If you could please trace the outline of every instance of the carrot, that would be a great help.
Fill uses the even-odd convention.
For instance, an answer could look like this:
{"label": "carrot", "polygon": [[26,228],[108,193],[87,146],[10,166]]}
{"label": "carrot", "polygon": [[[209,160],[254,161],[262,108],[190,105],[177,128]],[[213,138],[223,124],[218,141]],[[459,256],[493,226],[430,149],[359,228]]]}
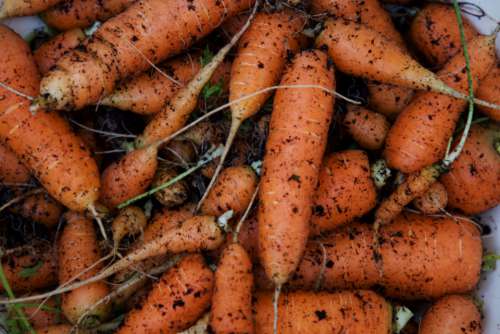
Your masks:
{"label": "carrot", "polygon": [[375,249],[373,244],[374,232],[370,225],[352,224],[338,230],[334,233],[309,243],[302,262],[290,282],[291,287],[301,289],[320,288],[330,290],[340,288],[368,288],[381,285],[386,296],[403,299],[433,299],[452,293],[465,293],[474,289],[479,280],[482,257],[482,248],[480,234],[475,225],[465,218],[434,217],[404,212],[395,219],[393,223],[382,226],[379,232],[379,249]]}
{"label": "carrot", "polygon": [[142,304],[128,313],[122,326],[117,330],[115,334],[150,333],[176,333],[190,327],[206,310],[209,306],[213,288],[213,274],[200,255],[190,255],[165,273],[155,285]]}
{"label": "carrot", "polygon": [[23,165],[12,151],[6,146],[0,143],[0,160],[2,163],[0,166],[0,183],[11,184],[20,184],[28,182],[31,176],[29,170]]}
{"label": "carrot", "polygon": [[48,25],[62,31],[69,30],[75,28],[84,28],[90,25],[96,21],[104,21],[120,13],[133,4],[136,0],[108,0],[104,1],[96,0],[64,0],[55,6],[42,13],[41,17]]}
{"label": "carrot", "polygon": [[[44,328],[36,329],[36,333],[39,334],[71,334],[72,330],[73,330],[73,326],[65,324],[61,324],[63,325],[59,325],[49,326]],[[79,328],[78,333],[80,334],[84,334],[87,332],[84,330],[80,330]]]}
{"label": "carrot", "polygon": [[113,221],[111,226],[112,230],[114,245],[114,249],[117,250],[119,246],[122,239],[126,236],[132,236],[143,232],[147,224],[147,218],[142,209],[138,207],[134,206],[128,206],[120,211]]}
{"label": "carrot", "polygon": [[382,84],[374,82],[367,82],[368,96],[368,103],[370,108],[392,119],[396,117],[410,102],[414,95],[414,91],[405,87],[386,84]]}
{"label": "carrot", "polygon": [[491,125],[486,127],[479,125],[473,125],[470,132],[461,155],[452,164],[449,172],[445,174],[441,177],[441,181],[445,187],[448,194],[448,205],[452,208],[458,209],[467,214],[471,215],[480,213],[494,207],[500,203],[500,190],[498,186],[500,183],[500,170],[492,166],[499,166],[500,162],[500,155],[494,145],[497,145],[500,137],[500,131],[498,125]]}
{"label": "carrot", "polygon": [[33,55],[40,74],[45,75],[50,69],[54,67],[58,60],[64,55],[74,49],[84,41],[86,37],[85,33],[80,28],[76,28],[61,33],[44,43],[34,51]]}
{"label": "carrot", "polygon": [[440,182],[438,181],[433,183],[425,193],[424,195],[417,198],[413,200],[413,204],[416,209],[425,214],[434,214],[439,213],[446,208],[448,201],[448,196],[445,186]]}
{"label": "carrot", "polygon": [[57,299],[53,297],[45,301],[41,300],[23,307],[24,313],[33,327],[38,329],[43,328],[54,325],[57,325],[60,321],[61,316]]}
{"label": "carrot", "polygon": [[[0,141],[7,143],[9,147],[32,172],[45,188],[51,196],[72,210],[81,211],[93,206],[98,197],[99,183],[98,172],[96,164],[79,138],[72,133],[67,123],[56,113],[38,113],[34,116],[29,110],[29,101],[25,98],[8,91],[2,87],[0,91]],[[39,81],[36,67],[31,57],[29,49],[25,42],[13,32],[4,26],[0,26],[0,44],[7,46],[0,49],[0,57],[5,60],[0,75],[0,82],[31,96],[37,94]]]}
{"label": "carrot", "polygon": [[[343,333],[387,334],[391,332],[392,314],[390,304],[374,292],[368,291],[341,291],[333,293],[317,293],[301,291],[287,293],[281,296],[278,311],[280,315],[277,332],[281,334],[301,333],[305,334],[326,333]],[[256,297],[255,308],[256,333],[263,334],[269,334],[273,333],[272,295],[265,292],[259,292]]]}
{"label": "carrot", "polygon": [[210,191],[201,207],[201,212],[208,215],[219,216],[232,209],[235,216],[241,216],[249,204],[253,194],[257,186],[257,176],[250,166],[242,165],[227,168],[223,170],[214,186]]}
{"label": "carrot", "polygon": [[[51,248],[41,248],[35,247],[34,251],[28,252],[16,253],[2,258],[2,264],[5,275],[13,291],[19,293],[32,291],[48,287],[57,283],[57,261],[54,255],[54,250]],[[0,290],[4,290],[2,285],[0,285]]]}
{"label": "carrot", "polygon": [[415,89],[428,90],[465,99],[464,95],[449,87],[433,73],[423,67],[414,60],[396,43],[374,30],[366,26],[348,21],[336,19],[330,19],[325,22],[325,28],[317,38],[316,45],[321,48],[326,48],[339,70],[349,74],[381,82]]}
{"label": "carrot", "polygon": [[241,30],[241,29],[248,20],[250,14],[248,13],[242,13],[237,15],[236,15],[227,19],[219,28],[228,39],[229,39],[233,36],[239,31]]}
{"label": "carrot", "polygon": [[233,0],[222,2],[211,0],[200,0],[190,3],[180,0],[141,0],[130,6],[127,10],[105,22],[85,44],[85,51],[74,50],[59,61],[56,68],[48,73],[42,80],[40,87],[40,96],[35,104],[57,109],[78,109],[96,102],[102,97],[109,94],[114,90],[117,81],[124,79],[131,74],[146,70],[150,62],[157,63],[185,49],[217,27],[224,18],[232,16],[252,5],[252,0],[237,1]]}
{"label": "carrot", "polygon": [[[497,62],[496,66],[494,66],[488,74],[484,77],[479,86],[477,92],[477,98],[488,101],[496,104],[500,104],[500,63]],[[500,121],[500,112],[499,110],[482,106],[478,106],[479,110],[490,118],[495,121]]]}
{"label": "carrot", "polygon": [[[256,214],[251,214],[245,221],[242,225],[237,236],[237,242],[243,247],[253,263],[258,263],[258,220]],[[233,240],[233,236],[232,233],[228,233],[227,240]]]}
{"label": "carrot", "polygon": [[311,233],[314,234],[331,230],[344,224],[351,222],[367,213],[376,206],[377,192],[373,181],[370,174],[370,167],[368,158],[365,152],[358,150],[348,150],[334,153],[325,158],[319,176],[319,184],[315,192],[313,203],[313,214],[311,220]]}
{"label": "carrot", "polygon": [[[419,12],[412,22],[409,35],[411,41],[430,64],[437,68],[441,67],[445,64],[462,49],[460,39],[460,32],[456,16],[453,7],[446,4],[431,3],[424,6]],[[479,35],[468,21],[464,21],[463,25],[466,41],[470,41]]]}
{"label": "carrot", "polygon": [[359,145],[366,149],[373,150],[377,150],[381,148],[385,140],[386,135],[390,128],[390,124],[387,120],[386,117],[381,114],[374,112],[362,107],[351,105],[347,106],[348,111],[346,115],[343,123],[347,130],[347,131]]}
{"label": "carrot", "polygon": [[17,206],[11,207],[11,211],[15,212],[23,217],[42,224],[49,228],[55,227],[59,222],[59,220],[63,212],[63,206],[45,193],[39,193],[27,197]]}
{"label": "carrot", "polygon": [[[277,92],[275,96],[261,179],[259,215],[259,251],[261,260],[269,278],[278,286],[286,282],[290,274],[294,272],[304,251],[308,235],[314,191],[317,182],[322,157],[325,149],[329,124],[333,113],[333,96],[316,88],[304,88],[302,89],[284,89]],[[295,58],[281,80],[281,85],[300,84],[313,84],[333,89],[334,85],[333,69],[327,64],[327,55],[317,50],[303,52]]]}
{"label": "carrot", "polygon": [[[197,74],[201,67],[201,55],[198,53],[190,53],[185,55],[177,57],[162,64],[158,67],[163,73],[153,69],[139,75],[128,81],[124,82],[117,87],[114,92],[103,99],[100,103],[102,105],[111,106],[123,110],[128,110],[137,113],[146,115],[155,114],[161,111],[165,104],[171,98]],[[210,82],[213,86],[220,83],[228,82],[230,62],[223,62],[216,70]]]}
{"label": "carrot", "polygon": [[215,287],[212,299],[212,304],[210,318],[210,325],[213,332],[218,334],[227,333],[246,333],[250,334],[254,332],[254,328],[252,310],[252,293],[253,283],[252,262],[244,247],[236,243],[227,246],[222,253],[215,275]]}
{"label": "carrot", "polygon": [[[77,213],[70,212],[65,215],[67,223],[62,233],[58,243],[59,283],[63,284],[77,277],[80,280],[85,280],[93,276],[103,268],[103,263],[98,262],[100,259],[99,249],[92,221]],[[79,288],[62,295],[62,301],[61,308],[63,313],[68,320],[73,323],[77,322],[81,315],[85,313],[93,304],[108,294],[110,290],[105,282],[100,281]],[[87,315],[87,320],[100,322],[106,319],[110,312],[108,305],[104,305],[95,309],[92,313]]]}
{"label": "carrot", "polygon": [[457,333],[478,334],[482,333],[481,326],[481,315],[472,299],[469,297],[458,295],[451,295],[442,298],[435,302],[429,310],[425,314],[421,322],[419,333],[424,334],[453,333]]}
{"label": "carrot", "polygon": [[[384,154],[388,165],[405,173],[416,172],[438,161],[443,158],[450,137],[461,113],[466,106],[466,101],[431,92],[418,94],[398,117],[388,134]],[[477,90],[478,80],[485,77],[495,62],[494,37],[490,36],[480,36],[469,43],[469,50],[473,80],[473,87]],[[467,74],[465,70],[465,60],[463,54],[459,53],[449,61],[438,74],[446,84],[464,93],[468,88]]]}
{"label": "carrot", "polygon": [[36,14],[62,1],[60,0],[29,0],[25,1],[11,0],[3,0],[0,4],[0,19],[17,16],[26,16]]}
{"label": "carrot", "polygon": [[[156,200],[166,207],[174,207],[182,204],[187,200],[189,191],[188,184],[184,180],[180,180],[180,181],[167,188],[163,189],[159,191],[154,194]],[[177,176],[178,174],[175,169],[171,167],[164,163],[160,163],[152,182],[152,186],[153,188],[165,183]]]}
{"label": "carrot", "polygon": [[299,41],[296,35],[299,33],[305,23],[304,19],[288,11],[271,14],[258,13],[254,21],[239,43],[239,49],[231,69],[230,92],[229,100],[231,104],[231,125],[222,155],[204,195],[198,205],[202,205],[216,181],[242,122],[257,113],[269,97],[271,92],[259,94],[241,101],[239,99],[265,88],[275,85],[278,81],[284,68],[289,52],[296,52],[299,48]]}

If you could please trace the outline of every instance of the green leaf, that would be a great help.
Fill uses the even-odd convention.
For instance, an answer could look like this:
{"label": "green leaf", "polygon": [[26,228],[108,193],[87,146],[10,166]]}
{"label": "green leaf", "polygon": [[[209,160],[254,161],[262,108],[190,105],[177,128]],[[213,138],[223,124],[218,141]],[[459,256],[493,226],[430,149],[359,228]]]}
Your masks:
{"label": "green leaf", "polygon": [[22,278],[27,278],[31,277],[36,274],[41,267],[42,267],[43,263],[42,261],[38,261],[36,264],[30,267],[26,267],[22,270],[20,271],[19,276]]}
{"label": "green leaf", "polygon": [[496,262],[499,261],[500,261],[500,255],[493,253],[488,253],[483,256],[483,259],[482,270],[487,272],[490,271],[494,271],[496,268]]}
{"label": "green leaf", "polygon": [[222,92],[223,82],[222,78],[217,84],[213,85],[212,86],[209,82],[208,84],[204,86],[202,93],[203,98],[206,99],[207,99],[213,96],[219,96]]}
{"label": "green leaf", "polygon": [[213,59],[214,55],[207,46],[206,46],[204,50],[203,51],[201,58],[201,64],[203,67],[205,66]]}

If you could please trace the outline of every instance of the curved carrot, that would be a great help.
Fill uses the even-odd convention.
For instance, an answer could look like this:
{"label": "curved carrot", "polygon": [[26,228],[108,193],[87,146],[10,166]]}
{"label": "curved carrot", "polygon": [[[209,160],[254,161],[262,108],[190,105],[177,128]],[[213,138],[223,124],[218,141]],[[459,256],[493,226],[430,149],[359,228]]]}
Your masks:
{"label": "curved carrot", "polygon": [[21,1],[15,0],[3,0],[0,4],[0,20],[8,17],[23,16],[33,15],[43,11],[52,6],[62,1],[63,0],[25,0]]}
{"label": "curved carrot", "polygon": [[[477,90],[477,97],[480,99],[497,104],[500,104],[500,63],[497,62],[496,66],[493,67],[490,71],[481,81]],[[500,111],[496,109],[490,108],[483,106],[478,106],[479,110],[493,120],[499,122],[500,120]]]}
{"label": "curved carrot", "polygon": [[24,183],[28,182],[31,176],[29,170],[22,164],[14,153],[6,146],[0,143],[0,161],[3,161],[0,165],[0,183]]}
{"label": "curved carrot", "polygon": [[[306,88],[302,89],[284,89],[276,92],[263,165],[263,172],[261,180],[259,215],[259,251],[261,260],[268,276],[277,286],[286,282],[289,276],[296,268],[303,253],[309,232],[309,222],[314,191],[317,182],[321,160],[325,149],[328,129],[333,111],[333,96],[316,88]],[[333,70],[328,66],[326,54],[316,50],[303,52],[296,57],[280,81],[282,85],[299,84],[316,84],[333,90],[334,86]]]}
{"label": "curved carrot", "polygon": [[347,131],[359,145],[366,149],[372,150],[376,150],[381,148],[385,140],[386,135],[390,128],[390,124],[383,115],[362,107],[351,105],[347,107],[348,110],[343,123],[347,130]]}

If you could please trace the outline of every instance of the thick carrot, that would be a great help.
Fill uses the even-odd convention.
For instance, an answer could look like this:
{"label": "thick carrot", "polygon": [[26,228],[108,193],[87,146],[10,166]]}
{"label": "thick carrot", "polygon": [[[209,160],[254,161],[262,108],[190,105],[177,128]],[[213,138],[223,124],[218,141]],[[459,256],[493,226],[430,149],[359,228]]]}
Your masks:
{"label": "thick carrot", "polygon": [[160,333],[176,333],[190,327],[209,307],[214,283],[213,273],[205,263],[201,255],[190,255],[165,273],[155,285],[142,304],[128,313],[122,326],[117,330],[115,334]]}
{"label": "thick carrot", "polygon": [[416,89],[433,91],[464,98],[463,95],[449,87],[434,74],[412,59],[409,54],[396,43],[374,30],[361,24],[339,19],[330,19],[325,22],[325,28],[317,38],[316,43],[318,47],[327,49],[330,56],[334,61],[339,70],[349,74],[385,83]]}
{"label": "thick carrot", "polygon": [[[97,273],[104,267],[104,263],[97,263],[100,259],[99,248],[93,224],[93,222],[82,215],[77,213],[70,212],[65,215],[67,223],[62,233],[58,243],[59,283],[64,284],[78,276],[78,280],[84,280],[93,276]],[[79,288],[62,295],[62,303],[61,308],[64,315],[70,322],[77,323],[80,317],[90,309],[95,303],[108,294],[111,291],[105,282],[100,281]],[[87,316],[88,320],[100,322],[106,319],[110,311],[109,306],[105,304],[93,309]]]}
{"label": "thick carrot", "polygon": [[50,26],[63,31],[75,28],[84,28],[90,25],[96,21],[104,21],[118,14],[134,3],[136,0],[107,0],[103,1],[99,0],[65,0],[41,14],[41,18]]}
{"label": "thick carrot", "polygon": [[[263,172],[261,180],[259,215],[259,241],[260,257],[269,278],[277,285],[284,284],[296,268],[304,251],[309,231],[309,221],[311,217],[314,191],[317,181],[322,157],[325,149],[328,129],[333,111],[333,96],[317,88],[289,89],[278,90],[275,96],[269,132],[263,164]],[[281,85],[308,84],[319,85],[333,90],[334,84],[333,70],[327,63],[326,54],[315,50],[301,53],[293,61],[281,80]]]}
{"label": "thick carrot", "polygon": [[425,214],[434,214],[442,212],[442,210],[446,208],[448,201],[448,197],[446,189],[442,183],[437,181],[433,183],[425,193],[425,194],[415,199],[413,203],[416,209]]}
{"label": "thick carrot", "polygon": [[[497,62],[496,66],[492,68],[490,72],[481,80],[479,87],[477,91],[477,98],[488,101],[496,104],[500,104],[500,63]],[[479,110],[493,120],[499,122],[500,120],[500,112],[499,110],[482,106],[478,106]]]}
{"label": "thick carrot", "polygon": [[31,15],[36,14],[43,11],[56,4],[63,0],[25,0],[21,1],[17,0],[3,0],[0,4],[0,20],[8,17],[23,16]]}
{"label": "thick carrot", "polygon": [[257,176],[251,167],[246,165],[242,165],[227,168],[223,170],[214,186],[210,191],[206,199],[201,206],[201,212],[208,215],[219,216],[228,211],[232,210],[235,216],[241,216],[249,204],[253,194],[257,186]]}
{"label": "thick carrot", "polygon": [[377,150],[381,148],[385,140],[386,135],[390,128],[390,124],[384,115],[380,114],[359,106],[349,105],[347,108],[348,111],[344,119],[343,123],[347,130],[347,131],[360,146],[366,149],[373,150]]}
{"label": "thick carrot", "polygon": [[[450,59],[461,50],[460,32],[458,22],[453,7],[447,4],[430,3],[425,5],[419,12],[411,24],[409,36],[411,41],[431,65],[438,68],[444,65]],[[474,39],[478,34],[469,22],[464,21],[463,25],[465,36],[467,41]]]}
{"label": "thick carrot", "polygon": [[[8,145],[11,149],[39,180],[52,197],[71,209],[77,211],[82,211],[92,206],[98,198],[99,180],[97,166],[80,139],[73,134],[65,120],[56,113],[49,113],[41,112],[34,115],[29,111],[29,100],[0,87],[0,140]],[[0,49],[0,58],[4,60],[4,65],[0,71],[0,81],[28,95],[36,95],[38,91],[38,74],[27,45],[20,37],[4,26],[0,26],[0,44],[7,46]]]}
{"label": "thick carrot", "polygon": [[[137,113],[146,115],[153,114],[160,112],[165,103],[171,98],[198,73],[201,67],[201,57],[199,53],[190,53],[168,61],[159,66],[162,73],[155,69],[152,69],[120,84],[113,93],[104,98],[100,103],[103,105],[111,106],[123,110],[128,110]],[[229,83],[230,62],[223,62],[216,70],[210,82],[213,86],[222,83],[222,90]]]}
{"label": "thick carrot", "polygon": [[[154,195],[157,201],[165,207],[174,207],[182,204],[188,199],[189,188],[188,184],[185,180],[181,180],[177,182],[169,187],[161,190],[155,193]],[[161,185],[167,182],[177,176],[178,172],[172,167],[165,163],[160,163],[158,167],[151,185],[153,188]]]}
{"label": "thick carrot", "polygon": [[340,288],[368,288],[381,285],[386,296],[407,299],[433,299],[452,293],[465,293],[473,290],[479,280],[482,257],[482,245],[479,232],[476,226],[465,218],[433,217],[410,213],[403,213],[390,224],[382,226],[379,232],[379,246],[376,250],[373,243],[374,232],[370,225],[353,224],[338,230],[334,233],[309,243],[302,262],[290,282],[291,287],[301,289],[323,288],[329,290]]}
{"label": "thick carrot", "polygon": [[[383,334],[391,333],[392,317],[392,309],[389,303],[376,293],[369,291],[341,291],[333,293],[322,292],[318,293],[302,291],[283,294],[280,298],[278,312],[279,316],[277,333],[284,334],[300,333],[305,334],[348,333]],[[259,292],[256,297],[255,308],[256,333],[263,334],[273,334],[273,317],[272,294],[264,292]]]}
{"label": "thick carrot", "polygon": [[39,193],[27,197],[18,205],[11,207],[11,211],[12,211],[26,218],[44,225],[50,228],[57,226],[64,209],[62,205],[56,201],[46,193]]}
{"label": "thick carrot", "polygon": [[[449,139],[452,134],[461,113],[466,106],[467,102],[462,100],[431,92],[427,92],[417,95],[398,117],[388,134],[384,154],[389,166],[406,173],[416,172],[442,159],[445,153]],[[469,50],[473,80],[473,87],[477,89],[479,80],[486,76],[495,62],[494,37],[490,36],[480,36],[469,43]],[[463,54],[459,53],[450,60],[438,74],[446,84],[461,92],[466,92],[468,88],[467,74],[465,70],[465,60]]]}
{"label": "thick carrot", "polygon": [[31,176],[29,170],[23,165],[12,151],[6,146],[0,143],[0,161],[2,162],[0,165],[0,183],[13,184],[24,183],[28,182]]}
{"label": "thick carrot", "polygon": [[217,27],[224,18],[232,16],[252,5],[252,0],[235,1],[197,0],[189,3],[182,0],[141,0],[130,6],[127,10],[105,22],[85,44],[85,51],[75,50],[66,55],[57,63],[57,67],[46,75],[41,82],[39,104],[58,109],[77,109],[96,102],[113,91],[117,82],[134,73],[145,70],[149,67],[149,62],[157,63],[185,49]]}
{"label": "thick carrot", "polygon": [[367,213],[376,206],[377,192],[370,173],[370,167],[368,158],[365,152],[358,150],[348,150],[346,151],[336,152],[326,157],[320,172],[319,179],[319,184],[315,192],[313,203],[313,214],[311,220],[311,233],[314,234],[331,230],[341,225],[351,222]]}
{"label": "thick carrot", "polygon": [[[2,262],[3,270],[11,288],[15,292],[21,293],[49,287],[57,283],[57,260],[55,256],[55,252],[53,248],[41,248],[35,247],[33,251],[28,254],[24,252],[19,254],[15,253],[7,257],[3,257]],[[0,285],[0,290],[4,290],[2,285]]]}
{"label": "thick carrot", "polygon": [[491,125],[486,127],[479,125],[473,125],[470,132],[461,155],[455,160],[451,166],[450,171],[442,176],[441,181],[445,187],[448,194],[448,205],[452,208],[458,209],[467,214],[471,215],[480,213],[494,207],[500,203],[500,168],[500,155],[498,152],[498,143],[500,139],[500,130],[498,125]]}
{"label": "thick carrot", "polygon": [[453,333],[476,334],[482,333],[481,322],[481,315],[473,300],[469,296],[455,295],[450,295],[437,300],[425,314],[420,325],[419,334],[430,334]]}
{"label": "thick carrot", "polygon": [[227,246],[224,250],[219,261],[215,275],[215,287],[212,299],[212,304],[210,318],[210,327],[216,334],[242,333],[246,333],[250,334],[254,333],[254,329],[252,309],[252,295],[253,283],[252,262],[244,247],[236,243]]}
{"label": "thick carrot", "polygon": [[61,33],[44,43],[34,51],[33,55],[39,71],[41,75],[45,75],[50,69],[54,67],[58,60],[64,55],[68,53],[82,43],[86,37],[85,33],[80,28],[76,28]]}

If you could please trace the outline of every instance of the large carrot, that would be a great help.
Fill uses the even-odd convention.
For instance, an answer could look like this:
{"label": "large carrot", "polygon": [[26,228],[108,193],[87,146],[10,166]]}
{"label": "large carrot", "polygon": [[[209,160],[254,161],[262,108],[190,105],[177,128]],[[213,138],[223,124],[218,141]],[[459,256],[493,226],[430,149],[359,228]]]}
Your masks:
{"label": "large carrot", "polygon": [[[99,263],[100,258],[100,254],[94,227],[92,221],[77,213],[70,212],[66,215],[67,223],[58,242],[59,283],[63,284],[78,277],[78,280],[84,280],[89,278],[96,274],[104,267],[104,263]],[[67,319],[73,323],[77,323],[78,319],[99,300],[108,294],[110,290],[105,282],[100,281],[79,288],[62,295],[62,302],[61,309]],[[98,322],[105,320],[110,311],[109,305],[103,305],[95,309],[87,316]]]}
{"label": "large carrot", "polygon": [[278,311],[280,315],[277,331],[273,331],[273,314],[272,295],[265,292],[259,292],[256,297],[255,308],[256,333],[263,334],[269,334],[273,333],[288,334],[296,333],[307,334],[346,333],[387,334],[391,332],[392,320],[392,309],[389,303],[376,293],[369,291],[343,291],[332,293],[321,292],[317,293],[301,291],[283,294],[280,298]]}
{"label": "large carrot", "polygon": [[465,218],[433,217],[409,213],[403,213],[395,219],[393,223],[381,227],[379,234],[380,245],[377,250],[373,245],[374,232],[370,225],[354,224],[345,227],[330,235],[309,243],[303,260],[290,282],[291,287],[302,289],[322,288],[330,290],[340,288],[369,288],[377,285],[382,287],[385,295],[396,298],[413,299],[433,299],[452,293],[465,293],[473,290],[479,280],[482,257],[482,246],[479,232],[476,226]]}
{"label": "large carrot", "polygon": [[[405,173],[415,172],[442,159],[445,153],[448,142],[462,111],[466,106],[467,102],[459,99],[431,92],[427,92],[417,95],[398,117],[388,134],[384,154],[389,166],[397,169]],[[480,36],[469,43],[469,50],[474,89],[477,89],[479,80],[486,76],[495,62],[494,36]],[[467,72],[465,70],[466,65],[463,53],[459,53],[451,59],[438,74],[446,84],[461,92],[466,92],[468,88]]]}
{"label": "large carrot", "polygon": [[[275,96],[267,144],[264,158],[260,192],[259,221],[259,242],[260,256],[268,277],[278,286],[286,282],[289,276],[296,268],[303,253],[308,236],[313,196],[326,143],[328,129],[333,110],[333,96],[317,88],[288,89],[279,90]],[[308,84],[321,86],[333,90],[334,86],[333,70],[327,63],[326,54],[315,50],[301,53],[294,60],[280,81],[282,85]]]}
{"label": "large carrot", "polygon": [[[497,62],[496,66],[492,68],[490,72],[483,79],[480,83],[479,87],[477,91],[477,98],[488,101],[496,104],[500,104],[500,63]],[[493,120],[499,122],[500,120],[500,110],[486,107],[482,106],[479,106],[479,110]]]}
{"label": "large carrot", "polygon": [[471,215],[480,213],[494,207],[500,203],[500,167],[500,155],[498,152],[498,143],[500,139],[500,128],[496,125],[491,125],[486,127],[479,125],[473,125],[466,141],[461,155],[453,163],[450,168],[450,171],[442,176],[441,180],[448,193],[448,203],[450,207],[458,209],[467,214]]}
{"label": "large carrot", "polygon": [[25,0],[21,1],[17,0],[3,0],[0,4],[0,19],[3,19],[7,17],[22,16],[32,15],[41,12],[58,3],[63,0]]}
{"label": "large carrot", "polygon": [[[99,176],[96,164],[81,140],[72,133],[67,123],[56,113],[49,113],[41,112],[34,115],[29,111],[29,100],[13,93],[2,87],[0,91],[0,140],[7,144],[10,148],[33,173],[47,190],[49,194],[69,208],[76,211],[81,211],[92,207],[98,198],[99,185]],[[0,44],[6,46],[0,49],[0,56],[4,61],[0,74],[0,82],[18,90],[25,94],[32,96],[38,94],[38,74],[28,47],[24,41],[13,32],[4,26],[0,26]]]}
{"label": "large carrot", "polygon": [[0,161],[2,162],[0,166],[0,183],[7,184],[11,184],[24,183],[28,182],[31,176],[29,171],[19,160],[16,156],[6,145],[0,144]]}
{"label": "large carrot", "polygon": [[128,313],[123,325],[117,330],[115,334],[161,333],[176,333],[190,327],[209,307],[213,288],[213,273],[205,263],[201,255],[190,255],[165,273],[155,285],[142,304]]}
{"label": "large carrot", "polygon": [[365,152],[358,150],[348,150],[334,153],[325,158],[319,176],[319,184],[315,192],[313,204],[313,214],[311,220],[311,233],[314,234],[331,230],[341,225],[351,222],[367,213],[376,206],[377,192],[370,173],[370,167],[368,158]]}
{"label": "large carrot", "polygon": [[191,2],[180,0],[142,0],[135,3],[125,11],[105,22],[86,43],[84,51],[74,50],[57,62],[57,67],[46,75],[41,82],[38,104],[58,109],[77,109],[92,103],[96,103],[102,97],[111,93],[116,86],[116,82],[131,74],[146,70],[151,62],[157,63],[189,47],[192,43],[211,32],[228,16],[232,16],[252,5],[252,0],[235,1],[199,0]]}
{"label": "large carrot", "polygon": [[96,21],[104,21],[118,14],[135,2],[135,0],[107,0],[103,1],[99,0],[63,0],[62,2],[42,13],[41,17],[47,24],[59,30],[69,30],[75,28],[84,28],[90,25]]}

